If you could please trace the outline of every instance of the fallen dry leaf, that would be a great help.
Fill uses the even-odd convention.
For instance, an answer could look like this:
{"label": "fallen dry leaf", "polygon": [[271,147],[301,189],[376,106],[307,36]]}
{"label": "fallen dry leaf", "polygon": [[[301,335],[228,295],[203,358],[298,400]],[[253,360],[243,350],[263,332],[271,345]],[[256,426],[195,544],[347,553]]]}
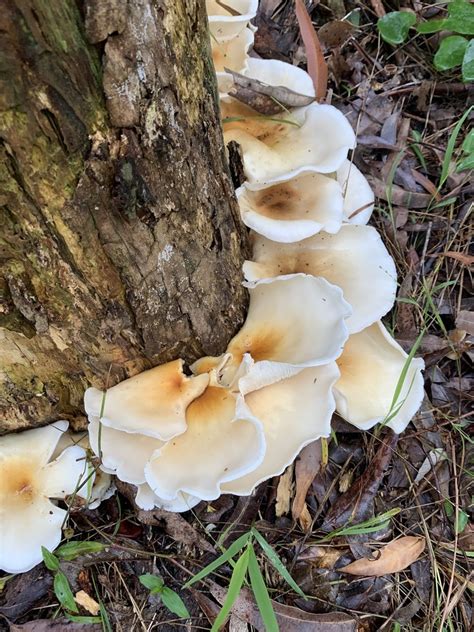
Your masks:
{"label": "fallen dry leaf", "polygon": [[458,312],[456,319],[456,327],[461,330],[463,330],[472,335],[474,335],[474,312],[466,310],[462,310]]}
{"label": "fallen dry leaf", "polygon": [[289,108],[300,107],[308,105],[314,101],[314,97],[301,94],[283,86],[273,86],[225,68],[226,72],[232,75],[233,83],[233,87],[228,93],[233,97],[244,103],[260,113],[266,115],[271,115],[284,111]]}
{"label": "fallen dry leaf", "polygon": [[329,532],[346,525],[350,522],[355,524],[369,517],[373,510],[373,500],[381,484],[385,472],[392,458],[393,452],[397,444],[398,436],[393,431],[388,430],[366,471],[353,483],[349,489],[336,500],[327,513],[322,526],[323,531]]}
{"label": "fallen dry leaf", "polygon": [[308,73],[312,79],[315,88],[316,98],[320,100],[324,99],[327,93],[328,69],[318,37],[312,23],[311,19],[305,6],[303,0],[295,0],[295,8],[302,39],[305,47],[307,59],[307,67]]}
{"label": "fallen dry leaf", "polygon": [[99,632],[103,627],[99,624],[74,623],[66,619],[58,619],[54,620],[50,619],[41,619],[32,621],[22,624],[17,625],[13,624],[9,627],[10,632]]}
{"label": "fallen dry leaf", "polygon": [[83,590],[79,590],[76,594],[74,598],[77,604],[84,608],[89,613],[94,616],[98,615],[100,608],[99,604]]}
{"label": "fallen dry leaf", "polygon": [[295,521],[300,518],[305,507],[305,501],[308,490],[316,475],[320,468],[322,455],[321,439],[306,446],[301,452],[295,463],[295,472],[296,488],[295,495],[292,506],[292,516]]}
{"label": "fallen dry leaf", "polygon": [[424,536],[405,536],[389,543],[378,551],[378,555],[375,559],[363,558],[337,570],[341,572],[359,576],[380,576],[401,571],[408,567],[420,557],[425,548],[426,542]]}
{"label": "fallen dry leaf", "polygon": [[281,517],[283,515],[288,513],[290,509],[291,500],[293,489],[293,474],[294,468],[292,463],[280,477],[277,489],[275,512],[277,517]]}
{"label": "fallen dry leaf", "polygon": [[[306,612],[298,608],[281,604],[272,600],[272,604],[281,632],[357,632],[357,622],[355,618],[344,613],[338,612],[323,614],[314,614]],[[259,632],[267,632],[251,592],[244,588],[240,592],[232,608],[232,613],[250,624]],[[227,591],[213,582],[209,582],[209,589],[214,598],[223,605]]]}
{"label": "fallen dry leaf", "polygon": [[453,251],[447,251],[435,256],[445,256],[459,261],[466,266],[470,266],[474,264],[474,255],[468,255],[461,253]]}

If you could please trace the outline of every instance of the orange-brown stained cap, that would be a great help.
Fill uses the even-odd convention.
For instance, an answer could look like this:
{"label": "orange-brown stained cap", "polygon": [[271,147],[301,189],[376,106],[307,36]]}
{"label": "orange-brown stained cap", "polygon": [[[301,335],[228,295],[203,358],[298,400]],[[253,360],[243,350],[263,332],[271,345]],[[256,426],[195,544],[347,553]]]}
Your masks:
{"label": "orange-brown stained cap", "polygon": [[185,412],[188,405],[206,389],[209,379],[207,374],[189,377],[182,372],[183,361],[179,359],[141,373],[120,383],[104,392],[91,387],[86,391],[84,400],[86,412],[91,417],[99,417],[103,424],[117,430],[132,433],[139,433],[165,441],[186,430]]}

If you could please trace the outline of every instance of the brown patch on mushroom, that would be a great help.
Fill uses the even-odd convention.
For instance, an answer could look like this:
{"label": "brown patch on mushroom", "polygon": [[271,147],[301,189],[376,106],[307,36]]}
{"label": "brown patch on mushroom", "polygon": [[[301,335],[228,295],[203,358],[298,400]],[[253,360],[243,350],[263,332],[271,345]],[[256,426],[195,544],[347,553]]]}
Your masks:
{"label": "brown patch on mushroom", "polygon": [[0,493],[1,505],[4,507],[8,505],[12,507],[33,502],[37,492],[37,475],[39,466],[33,459],[22,457],[7,457],[0,465]]}
{"label": "brown patch on mushroom", "polygon": [[232,354],[234,358],[234,362],[238,360],[239,364],[245,353],[249,353],[255,361],[271,360],[277,355],[279,346],[284,336],[284,331],[275,328],[271,329],[268,323],[264,323],[262,327],[253,331],[247,332],[244,330],[234,338],[229,345],[228,352]]}
{"label": "brown patch on mushroom", "polygon": [[296,188],[287,183],[281,183],[254,193],[248,193],[250,198],[254,197],[255,204],[259,213],[267,217],[285,220],[294,218],[294,212],[297,208],[301,198]]}
{"label": "brown patch on mushroom", "polygon": [[216,419],[223,422],[232,419],[235,411],[235,398],[227,389],[213,386],[209,386],[204,393],[192,402],[188,407],[186,414],[186,419],[188,424],[199,424],[214,423]]}

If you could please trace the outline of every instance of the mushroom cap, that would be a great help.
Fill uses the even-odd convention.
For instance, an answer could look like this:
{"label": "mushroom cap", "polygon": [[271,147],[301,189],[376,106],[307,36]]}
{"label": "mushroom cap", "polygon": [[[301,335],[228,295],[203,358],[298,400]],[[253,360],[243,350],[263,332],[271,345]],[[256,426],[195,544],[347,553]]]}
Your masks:
{"label": "mushroom cap", "polygon": [[400,346],[390,335],[380,321],[360,332],[350,336],[344,348],[343,354],[337,361],[341,375],[334,388],[337,411],[348,422],[364,430],[368,429],[385,420],[391,411],[396,413],[387,424],[397,433],[401,433],[406,427],[419,408],[424,396],[424,382],[422,374],[424,363],[422,359],[416,357],[411,361],[396,404],[392,410],[392,403],[402,371],[408,356]]}
{"label": "mushroom cap", "polygon": [[304,369],[294,376],[248,394],[245,399],[247,404],[254,415],[262,421],[267,447],[264,460],[258,467],[239,479],[226,483],[222,487],[223,492],[244,495],[250,494],[254,488],[264,480],[280,474],[295,458],[304,446],[320,438],[329,436],[331,429],[331,418],[335,408],[335,403],[332,388],[340,375],[335,362],[323,366]]}
{"label": "mushroom cap", "polygon": [[118,384],[104,392],[94,388],[87,389],[84,398],[85,409],[89,417],[99,417],[105,426],[131,433],[138,433],[166,441],[186,430],[185,413],[187,406],[204,391],[208,383],[208,376],[204,374],[199,376],[187,377],[183,372],[183,361],[179,359],[143,372]]}
{"label": "mushroom cap", "polygon": [[138,433],[128,433],[100,424],[98,417],[91,417],[89,423],[89,433],[91,445],[94,452],[101,460],[101,468],[110,474],[114,474],[122,481],[135,485],[139,485],[145,483],[144,469],[147,462],[155,451],[163,445],[162,441],[149,436]]}
{"label": "mushroom cap", "polygon": [[242,328],[230,342],[226,351],[233,357],[220,371],[224,384],[228,385],[232,382],[245,354],[249,353],[257,366],[262,360],[273,364],[274,377],[288,375],[288,366],[302,368],[326,364],[338,357],[348,336],[345,320],[351,313],[351,308],[343,298],[341,290],[324,279],[304,274],[292,274],[263,279],[253,282],[244,283],[250,292],[250,303],[246,320]]}
{"label": "mushroom cap", "polygon": [[302,95],[314,97],[315,93],[314,85],[312,80],[308,73],[294,65],[282,61],[270,59],[252,58],[248,58],[247,69],[243,74],[250,78],[255,79],[271,86],[281,86],[298,93]]}
{"label": "mushroom cap", "polygon": [[[92,509],[97,508],[103,500],[110,498],[116,491],[111,475],[98,468],[94,468],[94,473],[92,477],[91,474],[92,465],[89,469],[87,484],[83,486],[77,491],[77,495],[87,501],[87,508]],[[72,432],[68,431],[61,434],[61,437],[52,456],[52,461],[56,458],[67,448],[71,446],[79,446],[86,451],[92,450],[89,439],[89,434],[86,432]]]}
{"label": "mushroom cap", "polygon": [[187,494],[179,493],[176,499],[172,500],[165,500],[158,497],[152,490],[147,483],[138,486],[135,501],[138,507],[145,510],[151,510],[155,508],[163,509],[167,511],[179,513],[185,512],[191,509],[199,503],[201,499],[191,496]]}
{"label": "mushroom cap", "polygon": [[74,493],[84,480],[86,465],[84,450],[78,446],[69,447],[54,461],[49,462],[60,436],[68,428],[68,422],[60,421],[45,427],[26,431],[21,433],[0,437],[0,569],[10,573],[19,573],[28,571],[42,561],[41,545],[53,551],[60,542],[62,533],[61,528],[67,514],[65,510],[59,508],[48,499],[53,498],[63,498]]}
{"label": "mushroom cap", "polygon": [[233,87],[233,81],[232,76],[223,69],[227,68],[244,75],[248,68],[248,52],[254,41],[254,32],[248,28],[244,28],[240,33],[230,40],[220,42],[216,40],[211,40],[213,61],[217,76],[219,88],[222,97]]}
{"label": "mushroom cap", "polygon": [[331,173],[337,171],[347,157],[348,150],[355,147],[355,135],[350,124],[342,113],[334,107],[329,105],[313,103],[308,106],[295,109],[290,113],[285,112],[271,117],[263,117],[253,110],[233,99],[221,104],[225,142],[235,141],[241,145],[245,175],[249,182],[264,182],[270,185],[284,177],[289,178],[306,171],[313,171],[321,173]]}
{"label": "mushroom cap", "polygon": [[247,226],[262,235],[276,242],[291,243],[307,238],[323,230],[329,233],[335,233],[340,229],[344,216],[342,191],[340,185],[333,179],[314,172],[304,172],[294,178],[286,178],[269,186],[265,183],[245,183],[236,192],[242,219]]}
{"label": "mushroom cap", "polygon": [[219,41],[223,41],[231,39],[238,35],[241,31],[256,14],[258,6],[258,0],[227,0],[223,3],[239,14],[235,16],[224,7],[214,0],[206,0],[206,7],[211,35]]}
{"label": "mushroom cap", "polygon": [[292,244],[277,243],[259,235],[253,235],[253,261],[246,261],[243,267],[245,278],[250,281],[285,274],[301,272],[324,278],[331,283],[341,288],[345,300],[351,305],[353,312],[346,320],[348,331],[352,334],[362,330],[381,318],[393,307],[397,288],[397,278],[395,265],[376,229],[369,226],[346,224],[335,234],[320,233],[303,241]]}
{"label": "mushroom cap", "polygon": [[347,221],[353,224],[367,224],[373,211],[375,198],[372,190],[366,178],[355,165],[346,159],[337,170],[336,177],[343,190],[344,202],[344,211]]}
{"label": "mushroom cap", "polygon": [[145,469],[147,482],[156,495],[165,500],[175,500],[180,492],[206,500],[214,500],[221,494],[221,484],[244,475],[259,465],[263,458],[265,450],[265,445],[261,423],[251,414],[242,397],[224,388],[218,386],[214,376],[205,392],[189,406],[186,414],[187,422],[187,431],[171,440],[155,452]]}

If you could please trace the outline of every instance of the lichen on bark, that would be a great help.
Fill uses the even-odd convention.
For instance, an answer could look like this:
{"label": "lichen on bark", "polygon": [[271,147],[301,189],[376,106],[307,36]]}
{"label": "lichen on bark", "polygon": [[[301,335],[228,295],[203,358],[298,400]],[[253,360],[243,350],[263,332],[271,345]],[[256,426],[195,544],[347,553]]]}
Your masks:
{"label": "lichen on bark", "polygon": [[0,76],[0,203],[1,208],[0,339],[0,432],[38,425],[63,417],[82,423],[82,393],[88,384],[104,387],[155,364],[180,356],[190,363],[202,354],[221,353],[244,319],[246,304],[240,269],[246,250],[246,232],[241,225],[227,168],[219,123],[216,93],[203,0],[89,0],[78,6],[74,0],[50,3],[45,0],[7,0],[0,16],[1,71]]}

